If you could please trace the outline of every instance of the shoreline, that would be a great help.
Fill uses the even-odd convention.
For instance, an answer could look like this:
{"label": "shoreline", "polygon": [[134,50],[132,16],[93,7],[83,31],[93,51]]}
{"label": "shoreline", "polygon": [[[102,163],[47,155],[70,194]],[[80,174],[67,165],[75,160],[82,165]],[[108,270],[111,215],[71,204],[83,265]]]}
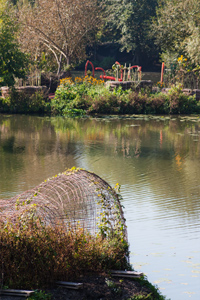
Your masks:
{"label": "shoreline", "polygon": [[[95,274],[88,275],[82,276],[78,282],[83,283],[83,288],[76,290],[72,289],[68,289],[64,287],[53,287],[50,289],[46,289],[43,293],[43,298],[41,298],[37,295],[33,295],[26,299],[49,300],[95,300],[99,299],[104,300],[128,300],[133,299],[136,297],[141,297],[138,299],[151,299],[162,300],[167,299],[160,294],[158,289],[142,277],[137,279],[129,278],[115,278],[111,277],[107,274],[103,274],[99,275]],[[0,296],[0,300],[21,300],[26,297],[12,296]],[[152,297],[150,296],[148,297],[151,293]]]}

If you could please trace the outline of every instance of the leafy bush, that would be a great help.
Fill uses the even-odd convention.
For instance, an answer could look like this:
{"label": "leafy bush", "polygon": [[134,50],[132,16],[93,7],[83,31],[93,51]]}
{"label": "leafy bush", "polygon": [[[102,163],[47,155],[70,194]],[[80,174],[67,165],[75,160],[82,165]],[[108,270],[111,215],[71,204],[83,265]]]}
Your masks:
{"label": "leafy bush", "polygon": [[146,106],[146,113],[153,114],[169,114],[170,110],[169,107],[169,103],[167,95],[166,95],[162,93],[156,93],[158,94],[153,94],[147,99]]}
{"label": "leafy bush", "polygon": [[40,290],[36,290],[35,289],[34,294],[27,298],[27,300],[50,300],[52,299],[52,295],[49,293],[45,293],[44,291]]}
{"label": "leafy bush", "polygon": [[184,89],[185,88],[194,89],[198,88],[200,81],[200,77],[199,73],[200,69],[200,66],[193,61],[188,57],[181,55],[177,58],[177,53],[172,53],[168,51],[164,52],[166,53],[162,53],[162,59],[165,63],[164,81],[164,85],[169,87],[174,85],[178,85],[181,83]]}
{"label": "leafy bush", "polygon": [[50,102],[42,92],[37,92],[31,96],[27,96],[22,92],[18,92],[14,89],[11,89],[10,96],[5,99],[0,98],[0,112],[19,113],[50,113],[54,115],[67,115],[71,117],[78,116],[82,116],[86,114],[159,114],[183,114],[200,113],[200,104],[195,98],[195,96],[189,96],[183,93],[181,85],[176,85],[172,86],[168,93],[151,93],[147,90],[135,91],[130,89],[125,91],[120,87],[111,91],[106,87],[104,85],[102,80],[98,80],[90,76],[87,76],[83,78],[77,77],[74,82],[69,78],[65,78],[60,81],[60,85],[56,91],[55,98]]}
{"label": "leafy bush", "polygon": [[85,99],[86,95],[92,97],[100,94],[99,87],[103,85],[103,81],[92,77],[93,76],[85,76],[84,78],[76,77],[74,82],[69,78],[65,78],[60,80],[60,84],[56,91],[55,96],[51,103],[52,111],[53,114],[61,114],[59,115],[67,114],[71,114],[71,110],[72,111],[77,114],[83,114],[83,109],[86,110],[88,106],[87,102]]}
{"label": "leafy bush", "polygon": [[9,95],[6,99],[2,98],[0,98],[0,112],[19,113],[37,113],[41,114],[50,112],[50,103],[47,101],[46,96],[41,90],[41,92],[39,91],[34,94],[30,96],[26,94],[23,92],[18,92],[16,89],[12,88]]}
{"label": "leafy bush", "polygon": [[188,96],[182,92],[182,87],[179,83],[179,85],[175,85],[169,90],[168,95],[170,111],[171,114],[189,114],[194,112],[199,113],[200,111],[200,107],[196,100],[194,96]]}
{"label": "leafy bush", "polygon": [[59,87],[56,92],[56,96],[52,101],[51,105],[53,114],[66,115],[72,116],[79,115],[84,115],[84,113],[93,114],[99,113],[100,114],[183,114],[200,113],[200,103],[196,101],[195,97],[186,95],[182,91],[181,85],[176,85],[171,87],[167,94],[161,92],[157,93],[151,93],[147,90],[136,91],[132,90],[124,90],[120,87],[111,91],[103,85],[103,81],[94,78],[90,76],[86,76],[85,78],[76,78],[74,82],[68,78],[62,79]]}

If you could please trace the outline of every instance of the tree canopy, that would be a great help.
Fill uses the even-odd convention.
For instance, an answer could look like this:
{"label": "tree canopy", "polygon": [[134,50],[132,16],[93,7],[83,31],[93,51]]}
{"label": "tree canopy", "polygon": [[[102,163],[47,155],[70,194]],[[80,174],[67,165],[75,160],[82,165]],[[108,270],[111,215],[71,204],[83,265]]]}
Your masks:
{"label": "tree canopy", "polygon": [[36,62],[40,68],[56,66],[58,75],[64,67],[79,63],[87,58],[86,50],[88,46],[92,46],[94,42],[99,45],[112,43],[126,53],[130,53],[132,63],[152,66],[154,61],[158,61],[159,52],[162,52],[162,59],[176,57],[184,55],[195,65],[200,65],[200,0],[195,0],[72,0],[0,0],[0,77],[4,84],[13,84],[15,77],[24,77],[27,57],[24,53],[29,54],[30,59]]}
{"label": "tree canopy", "polygon": [[195,64],[200,64],[200,0],[161,0],[158,9],[157,7],[156,17],[154,20],[152,27],[157,44],[161,47],[163,53],[167,53],[172,56],[175,55],[177,56],[183,54],[189,58]]}
{"label": "tree canopy", "polygon": [[18,43],[16,38],[18,31],[18,26],[16,25],[16,21],[13,14],[12,9],[8,3],[2,0],[0,2],[0,85],[6,85],[10,86],[14,85],[15,81],[15,77],[20,78],[24,78],[26,73],[27,60],[27,56],[21,51]]}
{"label": "tree canopy", "polygon": [[153,39],[149,37],[149,33],[151,24],[151,18],[155,16],[157,4],[158,0],[134,0],[136,1],[128,0],[105,0],[106,23],[106,27],[109,28],[112,33],[112,37],[114,41],[118,42],[121,46],[121,51],[125,50],[128,52],[132,52],[133,56],[134,56],[133,61],[137,62],[137,63],[142,61],[142,56],[146,55],[150,57],[156,51]]}

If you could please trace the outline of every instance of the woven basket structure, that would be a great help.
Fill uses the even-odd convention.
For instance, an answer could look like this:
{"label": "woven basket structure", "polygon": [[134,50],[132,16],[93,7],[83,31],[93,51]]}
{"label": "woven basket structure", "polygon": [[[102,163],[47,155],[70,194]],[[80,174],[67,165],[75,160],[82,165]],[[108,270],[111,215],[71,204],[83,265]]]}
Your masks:
{"label": "woven basket structure", "polygon": [[80,169],[72,168],[47,180],[36,187],[12,198],[4,200],[0,200],[0,220],[7,223],[8,217],[11,222],[15,223],[24,220],[28,218],[39,217],[42,222],[48,225],[54,225],[58,223],[68,227],[82,228],[88,231],[92,234],[97,234],[99,231],[107,236],[116,232],[120,232],[127,239],[126,225],[122,208],[120,201],[121,196],[105,181],[96,174]]}

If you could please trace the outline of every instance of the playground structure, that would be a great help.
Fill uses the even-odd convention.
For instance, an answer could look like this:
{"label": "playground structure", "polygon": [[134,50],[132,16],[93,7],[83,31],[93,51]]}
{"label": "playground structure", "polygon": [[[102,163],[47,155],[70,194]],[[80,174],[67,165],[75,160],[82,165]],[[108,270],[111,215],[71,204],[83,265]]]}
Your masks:
{"label": "playground structure", "polygon": [[117,60],[113,66],[113,69],[116,74],[116,76],[114,76],[106,75],[106,71],[103,68],[99,67],[94,68],[94,66],[92,62],[88,60],[85,65],[85,77],[87,74],[87,69],[89,64],[91,65],[92,69],[92,76],[95,77],[95,70],[98,71],[102,71],[104,75],[100,75],[100,78],[104,80],[119,81],[141,81],[142,76],[141,71],[142,71],[142,67],[137,65],[130,66],[132,65],[130,63],[128,68],[126,65],[123,67]]}

